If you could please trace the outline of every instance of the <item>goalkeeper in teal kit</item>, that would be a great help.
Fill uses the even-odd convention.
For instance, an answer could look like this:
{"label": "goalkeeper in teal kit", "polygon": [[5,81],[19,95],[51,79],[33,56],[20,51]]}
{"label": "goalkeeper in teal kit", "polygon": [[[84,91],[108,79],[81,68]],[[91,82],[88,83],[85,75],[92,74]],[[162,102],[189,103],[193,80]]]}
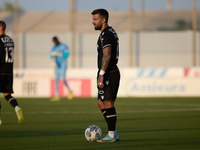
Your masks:
{"label": "goalkeeper in teal kit", "polygon": [[50,100],[53,101],[58,101],[60,100],[59,93],[59,88],[58,81],[60,77],[61,79],[68,89],[69,91],[68,99],[70,100],[74,97],[73,96],[72,92],[68,84],[65,79],[66,70],[67,66],[67,62],[66,60],[69,55],[69,51],[67,45],[59,42],[59,41],[57,37],[53,37],[53,41],[55,45],[53,47],[50,54],[50,58],[52,59],[52,63],[51,66],[55,68],[55,86],[56,96]]}

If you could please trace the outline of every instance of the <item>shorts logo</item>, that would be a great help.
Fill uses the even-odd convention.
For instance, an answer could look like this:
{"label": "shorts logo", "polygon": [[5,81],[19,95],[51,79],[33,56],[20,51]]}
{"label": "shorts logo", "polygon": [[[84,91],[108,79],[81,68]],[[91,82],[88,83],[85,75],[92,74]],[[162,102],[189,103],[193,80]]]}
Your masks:
{"label": "shorts logo", "polygon": [[99,94],[104,94],[104,92],[105,91],[101,90],[100,89]]}
{"label": "shorts logo", "polygon": [[101,96],[102,101],[104,98],[104,96]]}
{"label": "shorts logo", "polygon": [[109,83],[109,81],[104,82],[108,85]]}

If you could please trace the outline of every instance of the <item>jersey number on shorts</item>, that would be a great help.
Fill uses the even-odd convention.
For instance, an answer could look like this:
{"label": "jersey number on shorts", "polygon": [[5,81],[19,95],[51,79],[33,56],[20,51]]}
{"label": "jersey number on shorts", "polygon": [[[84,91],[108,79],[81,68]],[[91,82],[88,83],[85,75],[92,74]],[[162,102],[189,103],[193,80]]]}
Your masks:
{"label": "jersey number on shorts", "polygon": [[5,50],[5,62],[8,63],[13,63],[13,47],[6,47]]}

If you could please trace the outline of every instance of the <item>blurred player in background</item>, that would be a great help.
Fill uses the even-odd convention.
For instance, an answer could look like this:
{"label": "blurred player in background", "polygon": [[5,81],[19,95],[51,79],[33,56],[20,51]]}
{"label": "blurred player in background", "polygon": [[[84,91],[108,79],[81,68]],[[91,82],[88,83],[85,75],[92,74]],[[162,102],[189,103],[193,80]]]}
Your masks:
{"label": "blurred player in background", "polygon": [[52,60],[52,67],[56,68],[55,69],[55,86],[56,96],[50,100],[53,101],[58,101],[60,100],[59,93],[59,83],[58,85],[59,78],[61,78],[64,84],[65,84],[69,91],[68,99],[71,100],[73,98],[73,94],[72,91],[69,86],[65,79],[65,77],[67,66],[67,62],[66,60],[69,55],[69,51],[67,45],[60,42],[57,37],[53,37],[53,41],[54,45],[51,51],[50,56]]}
{"label": "blurred player in background", "polygon": [[0,93],[0,126],[2,124],[1,117],[1,100],[4,96],[3,97],[3,93]]}
{"label": "blurred player in background", "polygon": [[0,21],[0,92],[3,93],[4,97],[15,109],[16,114],[18,118],[18,122],[21,123],[22,123],[24,119],[23,117],[21,108],[18,105],[18,104],[17,100],[13,97],[12,98],[11,93],[13,93],[13,71],[14,53],[14,43],[12,39],[9,36],[5,35],[6,25],[4,21]]}
{"label": "blurred player in background", "polygon": [[97,141],[99,142],[114,142],[119,141],[119,137],[116,131],[116,126],[117,116],[116,111],[114,105],[117,95],[120,79],[120,73],[117,64],[119,56],[119,40],[117,35],[115,31],[112,27],[108,26],[108,21],[109,15],[106,9],[95,9],[91,14],[93,15],[93,19],[92,24],[94,25],[94,29],[96,30],[100,30],[101,32],[97,43],[98,59],[98,72],[97,76],[98,96],[98,105],[102,112],[107,123],[108,129],[108,135],[104,138],[100,140]]}

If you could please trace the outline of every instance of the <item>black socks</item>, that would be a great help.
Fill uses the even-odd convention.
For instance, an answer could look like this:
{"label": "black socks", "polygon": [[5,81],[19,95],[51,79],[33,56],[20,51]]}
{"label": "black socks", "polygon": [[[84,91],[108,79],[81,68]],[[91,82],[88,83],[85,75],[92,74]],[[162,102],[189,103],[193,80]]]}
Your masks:
{"label": "black socks", "polygon": [[5,96],[5,98],[15,109],[15,106],[18,106],[18,104],[15,98],[10,95],[6,95],[8,96]]}
{"label": "black socks", "polygon": [[111,108],[105,109],[100,110],[102,111],[102,115],[103,114],[108,126],[108,131],[115,131],[116,124],[117,118],[115,107]]}

